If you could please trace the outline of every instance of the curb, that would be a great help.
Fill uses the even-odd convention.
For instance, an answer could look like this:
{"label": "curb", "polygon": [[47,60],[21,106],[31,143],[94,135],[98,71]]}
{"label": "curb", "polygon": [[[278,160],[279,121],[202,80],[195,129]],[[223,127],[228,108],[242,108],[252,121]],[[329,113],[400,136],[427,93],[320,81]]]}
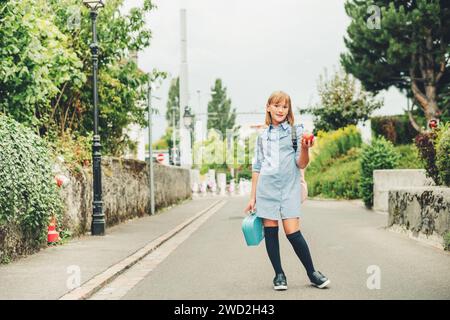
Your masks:
{"label": "curb", "polygon": [[115,279],[115,278],[134,265],[146,256],[185,228],[197,219],[212,209],[223,201],[222,199],[218,199],[218,200],[205,209],[196,214],[195,216],[178,225],[149,243],[126,258],[113,265],[104,271],[95,276],[80,286],[65,294],[57,300],[83,300],[87,299],[106,285]]}
{"label": "curb", "polygon": [[396,224],[391,225],[385,228],[390,232],[396,233],[406,237],[406,238],[411,239],[420,243],[440,250],[441,251],[446,252],[443,245],[444,241],[443,237],[434,232],[432,235],[426,235],[420,232],[416,236],[412,231],[408,229],[404,226]]}

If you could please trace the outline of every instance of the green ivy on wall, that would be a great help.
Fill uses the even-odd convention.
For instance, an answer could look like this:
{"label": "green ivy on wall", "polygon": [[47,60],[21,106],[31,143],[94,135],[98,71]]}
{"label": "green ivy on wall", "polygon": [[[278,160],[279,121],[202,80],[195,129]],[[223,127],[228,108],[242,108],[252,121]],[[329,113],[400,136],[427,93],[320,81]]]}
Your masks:
{"label": "green ivy on wall", "polygon": [[[50,217],[54,215],[59,221],[62,215],[62,202],[58,192],[52,172],[51,157],[44,141],[31,130],[0,113],[0,227],[12,227],[31,238],[32,247],[38,247],[46,242],[47,228]],[[8,254],[2,251],[0,255]]]}

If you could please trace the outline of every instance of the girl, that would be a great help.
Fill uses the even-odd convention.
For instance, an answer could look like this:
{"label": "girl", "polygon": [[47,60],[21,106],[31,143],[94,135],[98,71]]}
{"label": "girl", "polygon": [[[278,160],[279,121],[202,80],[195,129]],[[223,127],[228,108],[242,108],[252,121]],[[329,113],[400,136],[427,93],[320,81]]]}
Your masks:
{"label": "girl", "polygon": [[[312,284],[320,289],[325,287],[331,282],[323,274],[315,270],[313,264],[307,244],[300,231],[299,225],[300,209],[300,169],[304,169],[309,161],[309,149],[314,143],[303,138],[303,126],[294,126],[294,118],[289,95],[281,91],[276,91],[269,97],[266,107],[265,123],[268,127],[258,136],[252,166],[252,188],[250,200],[244,212],[254,211],[257,205],[256,215],[263,219],[266,249],[275,272],[273,283],[275,290],[287,290],[287,279],[281,266],[278,235],[278,219],[282,219],[284,231],[294,250],[303,265]],[[298,147],[296,153],[294,150],[291,130],[296,130],[297,136],[297,143]]]}

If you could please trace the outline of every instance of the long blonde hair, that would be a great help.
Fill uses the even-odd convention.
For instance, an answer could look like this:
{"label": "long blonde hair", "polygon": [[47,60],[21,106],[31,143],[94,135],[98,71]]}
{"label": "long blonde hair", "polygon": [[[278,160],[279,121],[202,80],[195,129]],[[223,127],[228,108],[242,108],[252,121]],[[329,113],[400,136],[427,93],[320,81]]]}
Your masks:
{"label": "long blonde hair", "polygon": [[[267,102],[266,107],[266,108],[270,105],[272,104],[276,104],[281,102],[285,102],[288,106],[289,108],[287,116],[287,120],[290,125],[293,126],[294,122],[294,115],[292,111],[291,100],[290,96],[284,92],[282,91],[274,91],[270,96]],[[266,110],[265,123],[268,127],[271,123],[271,118],[270,111]]]}

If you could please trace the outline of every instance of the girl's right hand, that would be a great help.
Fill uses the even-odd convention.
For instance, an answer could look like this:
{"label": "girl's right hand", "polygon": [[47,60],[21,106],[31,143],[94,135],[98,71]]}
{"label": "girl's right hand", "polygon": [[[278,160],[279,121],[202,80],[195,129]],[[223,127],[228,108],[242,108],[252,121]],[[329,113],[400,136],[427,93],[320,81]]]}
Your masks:
{"label": "girl's right hand", "polygon": [[245,209],[244,210],[245,213],[251,213],[251,212],[255,211],[255,207],[256,199],[253,199],[252,197],[248,203]]}

